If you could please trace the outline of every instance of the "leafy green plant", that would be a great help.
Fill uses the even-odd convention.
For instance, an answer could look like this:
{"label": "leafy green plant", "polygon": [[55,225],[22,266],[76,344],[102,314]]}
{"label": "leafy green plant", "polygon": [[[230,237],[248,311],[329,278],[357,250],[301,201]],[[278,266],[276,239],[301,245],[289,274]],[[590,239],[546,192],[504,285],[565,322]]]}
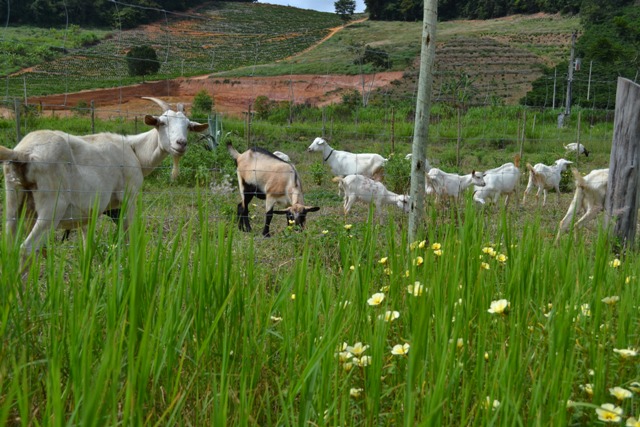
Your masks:
{"label": "leafy green plant", "polygon": [[309,173],[311,176],[313,182],[317,185],[322,185],[324,181],[327,174],[324,166],[322,162],[315,162],[309,166]]}
{"label": "leafy green plant", "polygon": [[203,89],[197,92],[193,99],[191,116],[198,117],[208,117],[211,113],[213,109],[214,105],[214,101],[207,91]]}

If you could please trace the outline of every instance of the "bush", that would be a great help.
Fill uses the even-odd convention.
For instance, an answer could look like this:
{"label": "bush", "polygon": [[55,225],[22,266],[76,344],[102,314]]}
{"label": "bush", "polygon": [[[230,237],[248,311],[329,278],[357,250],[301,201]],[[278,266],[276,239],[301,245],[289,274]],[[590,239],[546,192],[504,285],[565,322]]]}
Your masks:
{"label": "bush", "polygon": [[407,194],[410,188],[411,172],[411,161],[406,159],[402,156],[390,155],[388,160],[385,165],[384,172],[385,178],[384,180],[387,188],[392,191],[399,194]]}
{"label": "bush", "polygon": [[128,69],[130,76],[143,76],[157,73],[160,68],[160,62],[158,61],[156,51],[150,46],[143,45],[132,48],[126,55],[126,58]]}
{"label": "bush", "polygon": [[194,97],[192,107],[192,116],[197,117],[208,117],[211,113],[213,109],[214,103],[213,98],[209,95],[207,91],[203,89],[197,93]]}

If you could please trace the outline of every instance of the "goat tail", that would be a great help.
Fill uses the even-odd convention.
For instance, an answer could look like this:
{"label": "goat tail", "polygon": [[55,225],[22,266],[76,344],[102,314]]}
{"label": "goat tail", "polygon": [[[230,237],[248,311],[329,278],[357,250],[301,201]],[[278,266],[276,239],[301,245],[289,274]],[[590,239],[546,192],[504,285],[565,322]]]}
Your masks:
{"label": "goat tail", "polygon": [[572,168],[572,173],[574,177],[576,188],[580,187],[581,188],[585,186],[585,182],[584,178],[576,168]]}
{"label": "goat tail", "polygon": [[28,154],[13,150],[3,146],[0,146],[0,161],[10,161],[19,162],[23,163],[28,162],[29,158]]}
{"label": "goat tail", "polygon": [[234,160],[237,160],[240,155],[240,153],[233,147],[231,143],[228,143],[227,145],[227,149],[232,158],[234,158]]}
{"label": "goat tail", "polygon": [[520,154],[515,154],[514,158],[514,162],[513,162],[516,167],[516,168],[520,168],[520,164],[521,158]]}

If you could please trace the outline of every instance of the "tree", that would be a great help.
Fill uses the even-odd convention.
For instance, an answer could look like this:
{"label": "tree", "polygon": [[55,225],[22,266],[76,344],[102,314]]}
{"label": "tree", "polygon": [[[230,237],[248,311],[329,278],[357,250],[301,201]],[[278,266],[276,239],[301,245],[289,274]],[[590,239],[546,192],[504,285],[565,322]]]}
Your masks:
{"label": "tree", "polygon": [[132,48],[127,54],[126,57],[128,68],[130,76],[143,76],[143,82],[145,74],[146,75],[157,73],[160,68],[160,64],[157,58],[156,52],[152,47],[145,45]]}
{"label": "tree", "polygon": [[203,89],[195,94],[193,101],[192,108],[192,115],[200,117],[201,116],[206,116],[210,115],[214,105],[214,101],[207,91]]}
{"label": "tree", "polygon": [[338,0],[334,2],[335,11],[345,23],[351,20],[356,8],[356,0]]}

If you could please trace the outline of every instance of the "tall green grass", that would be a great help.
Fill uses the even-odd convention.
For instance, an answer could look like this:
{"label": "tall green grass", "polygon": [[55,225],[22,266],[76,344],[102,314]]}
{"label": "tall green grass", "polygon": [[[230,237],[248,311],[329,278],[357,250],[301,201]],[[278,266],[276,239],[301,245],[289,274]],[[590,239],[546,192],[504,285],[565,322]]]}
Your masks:
{"label": "tall green grass", "polygon": [[[510,214],[488,215],[469,206],[451,212],[447,221],[434,214],[427,222],[423,241],[409,242],[402,223],[369,221],[350,224],[332,223],[325,233],[286,231],[269,240],[237,232],[232,224],[211,222],[205,208],[164,230],[147,228],[139,215],[126,238],[119,233],[108,243],[90,238],[86,247],[71,248],[50,240],[47,258],[37,259],[27,281],[18,280],[19,249],[5,238],[0,253],[0,424],[165,425],[585,425],[598,423],[594,407],[609,401],[625,409],[623,420],[639,411],[638,390],[633,397],[618,403],[608,390],[616,385],[630,389],[640,378],[639,356],[625,359],[613,349],[640,348],[638,260],[632,255],[621,259],[618,267],[606,231],[587,243],[577,236],[568,236],[555,245],[543,237],[537,220],[516,228]],[[503,314],[488,313],[492,302],[504,299],[510,304]],[[393,355],[393,347],[406,344],[406,354]],[[384,319],[386,311],[399,313],[391,322]],[[601,300],[614,295],[620,299],[611,305]]]}

